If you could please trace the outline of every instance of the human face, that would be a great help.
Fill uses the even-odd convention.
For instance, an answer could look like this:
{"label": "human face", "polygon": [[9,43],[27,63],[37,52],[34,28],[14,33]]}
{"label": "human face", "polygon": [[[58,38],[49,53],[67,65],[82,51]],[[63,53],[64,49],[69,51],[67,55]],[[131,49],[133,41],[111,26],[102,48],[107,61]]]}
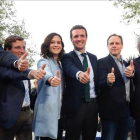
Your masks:
{"label": "human face", "polygon": [[12,43],[12,47],[9,51],[8,49],[6,50],[14,54],[19,58],[26,52],[25,49],[25,42],[24,41],[16,40],[16,41]]}
{"label": "human face", "polygon": [[53,55],[53,57],[58,57],[58,55],[61,51],[62,49],[62,45],[61,38],[58,36],[54,36],[51,41],[50,43],[49,50]]}
{"label": "human face", "polygon": [[86,34],[84,29],[76,29],[72,31],[72,39],[71,40],[74,46],[75,50],[79,51],[83,53],[85,51],[85,47],[87,39]]}
{"label": "human face", "polygon": [[123,47],[122,42],[121,44],[121,39],[117,36],[112,36],[108,41],[108,49],[111,55],[116,56],[118,58],[120,58],[120,54]]}

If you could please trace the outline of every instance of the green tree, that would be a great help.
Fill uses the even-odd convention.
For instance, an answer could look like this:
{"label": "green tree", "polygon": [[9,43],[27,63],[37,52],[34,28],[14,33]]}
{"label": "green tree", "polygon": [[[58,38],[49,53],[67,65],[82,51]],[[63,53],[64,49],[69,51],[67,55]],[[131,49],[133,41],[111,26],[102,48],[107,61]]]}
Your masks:
{"label": "green tree", "polygon": [[[22,37],[26,40],[25,41],[30,38],[30,33],[26,30],[25,25],[25,24],[24,20],[20,21],[21,20],[17,20],[17,11],[15,10],[14,3],[13,1],[5,0],[0,0],[0,40],[3,45],[5,38],[11,35],[17,35]],[[37,53],[32,49],[34,48],[30,47],[27,47],[28,57],[27,59],[29,60],[30,66],[32,66],[34,62],[33,56]]]}
{"label": "green tree", "polygon": [[[132,23],[136,25],[138,28],[139,30],[140,28],[140,0],[127,0],[129,1],[123,0],[118,0],[114,2],[114,5],[117,7],[121,6],[124,10],[123,9],[122,18],[123,22],[127,25],[131,25]],[[135,32],[136,35],[140,35],[139,31],[138,33]]]}

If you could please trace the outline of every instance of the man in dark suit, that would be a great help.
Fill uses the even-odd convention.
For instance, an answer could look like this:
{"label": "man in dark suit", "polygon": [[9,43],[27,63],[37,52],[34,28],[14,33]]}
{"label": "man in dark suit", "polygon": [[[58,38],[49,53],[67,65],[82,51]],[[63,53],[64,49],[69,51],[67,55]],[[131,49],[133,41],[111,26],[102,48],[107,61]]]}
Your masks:
{"label": "man in dark suit", "polygon": [[[134,59],[134,65],[135,71],[133,79],[134,83],[135,89],[134,93],[132,97],[132,107],[131,109],[132,115],[136,122],[136,135],[138,140],[140,140],[140,55],[138,58]],[[140,36],[138,39],[137,46],[139,47],[137,47],[140,54]]]}
{"label": "man in dark suit", "polygon": [[1,43],[0,45],[0,65],[2,65],[10,68],[14,68],[14,67],[19,69],[21,71],[26,71],[28,67],[28,65],[29,65],[27,60],[26,59],[27,53],[26,53],[19,59],[14,55],[13,54],[8,52],[3,49]]}
{"label": "man in dark suit", "polygon": [[[119,35],[114,34],[109,36],[107,40],[107,44],[109,52],[108,56],[98,60],[98,87],[100,92],[99,93],[99,113],[101,118],[102,128],[102,140],[127,140],[128,131],[129,125],[130,113],[129,109],[130,93],[130,80],[124,75],[132,75],[133,69],[129,74],[126,70],[127,63],[123,60],[121,55],[121,51],[123,47],[123,41],[121,36]],[[128,65],[129,68],[134,69],[133,63],[132,61],[129,67]]]}
{"label": "man in dark suit", "polygon": [[[26,70],[27,71],[21,72],[17,69],[8,68],[3,66],[0,66],[0,140],[13,140],[15,135],[18,140],[32,140],[32,112],[30,109],[30,103],[29,96],[30,86],[29,82],[30,78],[35,78],[39,80],[43,78],[46,73],[43,69],[46,66],[44,65],[41,69],[37,70],[32,70],[28,69]],[[4,49],[14,54],[16,57],[21,58],[25,53],[25,44],[24,39],[18,36],[10,36],[5,40]]]}
{"label": "man in dark suit", "polygon": [[94,140],[96,136],[98,117],[98,106],[96,96],[97,98],[97,93],[95,87],[96,82],[97,78],[97,69],[96,71],[97,65],[97,57],[94,55],[90,53],[86,52],[85,45],[86,45],[87,37],[87,30],[81,25],[76,25],[71,29],[70,33],[70,37],[72,42],[74,46],[74,50],[65,55],[62,59],[62,65],[64,73],[65,81],[65,87],[63,96],[62,109],[62,113],[65,119],[66,131],[66,135],[65,139],[68,140],[79,140],[80,136],[81,133],[82,135],[83,140]]}

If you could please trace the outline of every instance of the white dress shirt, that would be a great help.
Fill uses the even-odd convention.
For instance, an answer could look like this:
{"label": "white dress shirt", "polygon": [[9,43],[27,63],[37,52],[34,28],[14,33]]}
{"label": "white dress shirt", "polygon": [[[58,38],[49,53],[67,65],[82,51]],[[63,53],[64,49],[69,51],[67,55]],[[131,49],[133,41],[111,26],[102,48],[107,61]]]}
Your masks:
{"label": "white dress shirt", "polygon": [[[94,79],[94,74],[92,66],[90,61],[88,55],[86,55],[88,63],[88,67],[90,67],[90,76],[89,74],[90,78],[90,82],[89,80],[90,84],[89,82],[90,88],[90,98],[96,98],[95,86]],[[74,50],[80,60],[83,66],[83,63],[84,57],[81,55],[82,53],[78,51]],[[81,71],[79,71],[76,73],[76,77],[78,81],[78,76]],[[85,53],[87,54],[86,50]]]}

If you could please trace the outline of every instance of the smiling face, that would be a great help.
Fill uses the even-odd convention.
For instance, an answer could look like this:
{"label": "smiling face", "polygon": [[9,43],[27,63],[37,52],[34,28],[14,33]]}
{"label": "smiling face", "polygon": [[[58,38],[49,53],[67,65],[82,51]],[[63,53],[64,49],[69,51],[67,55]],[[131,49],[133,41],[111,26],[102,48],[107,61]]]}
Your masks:
{"label": "smiling face", "polygon": [[53,57],[58,57],[58,54],[61,52],[62,48],[62,42],[60,37],[58,36],[54,36],[51,41],[50,43],[49,50],[53,55]]}
{"label": "smiling face", "polygon": [[23,41],[17,40],[16,41],[12,43],[12,45],[11,49],[9,49],[7,48],[6,50],[14,54],[19,58],[26,52],[25,49],[25,42],[22,40]]}
{"label": "smiling face", "polygon": [[82,52],[85,52],[85,47],[87,39],[85,30],[83,29],[76,29],[72,31],[72,36],[71,40],[74,46],[75,50]]}
{"label": "smiling face", "polygon": [[116,56],[118,58],[120,58],[120,54],[123,47],[121,40],[118,36],[114,36],[110,37],[110,39],[108,41],[108,49],[111,55]]}

